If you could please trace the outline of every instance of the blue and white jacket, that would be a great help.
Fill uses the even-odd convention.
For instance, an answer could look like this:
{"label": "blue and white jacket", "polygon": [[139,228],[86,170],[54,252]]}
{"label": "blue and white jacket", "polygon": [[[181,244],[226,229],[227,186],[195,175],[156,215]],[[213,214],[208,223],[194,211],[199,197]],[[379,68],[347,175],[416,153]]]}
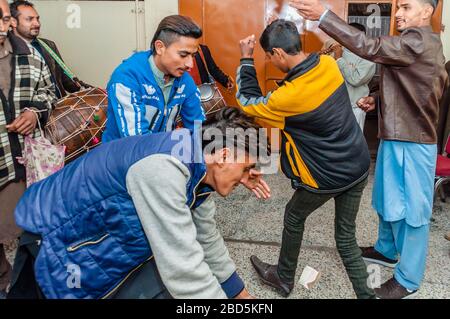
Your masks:
{"label": "blue and white jacket", "polygon": [[108,105],[106,130],[103,134],[102,141],[106,142],[123,137],[170,131],[175,128],[176,118],[181,115],[184,127],[189,129],[193,129],[195,121],[204,121],[205,117],[200,98],[200,93],[192,78],[187,72],[180,77],[175,79],[167,106],[163,94],[154,76],[149,61],[152,51],[137,52],[126,60],[113,72],[107,88],[108,94]]}

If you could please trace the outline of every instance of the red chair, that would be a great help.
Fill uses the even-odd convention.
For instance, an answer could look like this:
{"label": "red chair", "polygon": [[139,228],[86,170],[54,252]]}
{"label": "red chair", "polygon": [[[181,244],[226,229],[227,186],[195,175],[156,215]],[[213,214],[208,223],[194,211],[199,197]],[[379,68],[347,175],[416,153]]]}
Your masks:
{"label": "red chair", "polygon": [[440,199],[445,203],[445,193],[441,186],[445,184],[450,181],[450,158],[447,156],[450,155],[450,134],[446,143],[445,150],[443,155],[438,154],[436,170],[435,179],[435,196],[439,190]]}

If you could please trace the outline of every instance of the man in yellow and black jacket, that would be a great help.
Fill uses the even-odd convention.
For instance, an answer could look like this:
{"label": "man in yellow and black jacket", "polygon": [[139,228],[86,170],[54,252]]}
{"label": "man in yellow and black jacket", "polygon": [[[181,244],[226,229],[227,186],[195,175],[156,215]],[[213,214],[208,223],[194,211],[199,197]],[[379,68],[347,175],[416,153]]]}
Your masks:
{"label": "man in yellow and black jacket", "polygon": [[310,214],[333,197],[336,205],[335,234],[337,247],[358,298],[374,298],[373,290],[367,286],[367,273],[355,235],[355,222],[362,193],[366,185],[370,161],[370,157],[367,144],[354,116],[344,79],[335,60],[328,56],[320,56],[316,54],[307,55],[303,52],[299,33],[294,23],[283,20],[276,20],[267,27],[260,39],[260,43],[271,63],[287,75],[278,89],[264,97],[259,86],[254,65],[253,54],[255,43],[255,37],[251,36],[241,41],[241,62],[237,76],[237,101],[246,113],[260,119],[281,130],[282,134],[281,159],[281,168],[296,190],[286,209],[281,251],[277,265],[268,265],[252,255],[251,261],[263,282],[276,288],[282,295],[287,296],[293,288],[296,268],[306,219]]}

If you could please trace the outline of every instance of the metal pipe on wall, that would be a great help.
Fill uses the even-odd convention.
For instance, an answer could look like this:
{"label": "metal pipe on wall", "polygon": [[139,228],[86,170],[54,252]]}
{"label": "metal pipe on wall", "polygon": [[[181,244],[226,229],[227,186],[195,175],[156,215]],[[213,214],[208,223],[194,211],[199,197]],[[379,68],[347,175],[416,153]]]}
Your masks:
{"label": "metal pipe on wall", "polygon": [[135,52],[139,51],[140,47],[140,37],[139,18],[139,0],[135,0],[135,21],[136,35],[135,33],[136,39],[136,47]]}

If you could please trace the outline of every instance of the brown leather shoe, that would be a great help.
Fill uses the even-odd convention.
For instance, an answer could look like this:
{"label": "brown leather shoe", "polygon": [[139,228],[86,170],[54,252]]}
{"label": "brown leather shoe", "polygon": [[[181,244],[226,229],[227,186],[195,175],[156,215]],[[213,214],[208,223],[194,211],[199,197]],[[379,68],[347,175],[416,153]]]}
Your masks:
{"label": "brown leather shoe", "polygon": [[444,236],[446,240],[447,239],[449,242],[450,240],[450,232]]}
{"label": "brown leather shoe", "polygon": [[397,260],[390,259],[386,257],[377,251],[376,251],[374,247],[360,247],[360,248],[362,252],[362,256],[363,260],[369,263],[374,263],[382,265],[391,268],[395,268],[398,262]]}
{"label": "brown leather shoe", "polygon": [[380,288],[376,288],[374,289],[377,299],[410,299],[414,298],[417,294],[417,290],[413,291],[408,290],[399,284],[397,280],[394,277],[382,284]]}
{"label": "brown leather shoe", "polygon": [[286,283],[282,281],[277,272],[277,266],[268,264],[261,261],[258,257],[253,255],[249,258],[251,262],[262,282],[276,289],[283,297],[287,297],[290,293],[294,287],[294,283]]}

